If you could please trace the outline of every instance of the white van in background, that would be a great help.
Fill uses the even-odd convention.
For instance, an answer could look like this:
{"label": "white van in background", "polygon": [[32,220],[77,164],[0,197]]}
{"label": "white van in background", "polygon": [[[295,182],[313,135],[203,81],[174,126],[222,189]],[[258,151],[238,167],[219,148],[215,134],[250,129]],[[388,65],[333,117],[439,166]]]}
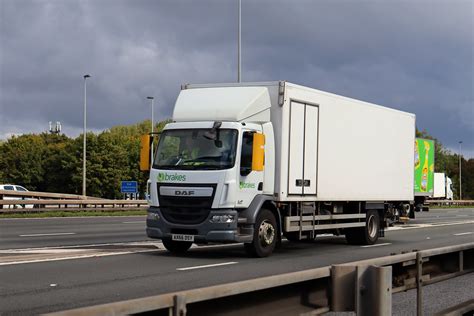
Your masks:
{"label": "white van in background", "polygon": [[[14,191],[23,192],[28,192],[28,190],[22,186],[18,185],[8,184],[0,184],[0,190]],[[10,205],[3,205],[3,208],[8,208],[6,209],[13,208],[33,208],[33,204],[24,204],[20,205],[16,204],[17,205],[14,204]],[[5,200],[31,200],[30,198],[26,198],[10,196],[10,197],[6,196],[2,198]]]}
{"label": "white van in background", "polygon": [[433,198],[436,199],[440,199],[453,200],[452,181],[445,173],[434,173],[434,191]]}

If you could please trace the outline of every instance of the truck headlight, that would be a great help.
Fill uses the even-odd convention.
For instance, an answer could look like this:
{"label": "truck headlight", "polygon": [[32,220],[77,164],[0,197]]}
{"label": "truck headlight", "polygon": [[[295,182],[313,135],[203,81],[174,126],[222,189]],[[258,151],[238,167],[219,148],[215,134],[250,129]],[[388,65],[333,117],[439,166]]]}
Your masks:
{"label": "truck headlight", "polygon": [[159,220],[160,218],[160,216],[156,213],[152,212],[148,212],[147,215],[147,220]]}
{"label": "truck headlight", "polygon": [[235,219],[235,215],[231,215],[225,214],[227,215],[214,215],[212,216],[210,221],[213,223],[230,223],[234,222]]}

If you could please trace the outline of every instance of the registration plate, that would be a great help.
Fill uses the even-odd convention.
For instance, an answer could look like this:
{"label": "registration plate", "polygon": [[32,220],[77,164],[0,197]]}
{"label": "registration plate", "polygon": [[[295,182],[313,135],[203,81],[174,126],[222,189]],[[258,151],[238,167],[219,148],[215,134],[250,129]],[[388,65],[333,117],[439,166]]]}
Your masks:
{"label": "registration plate", "polygon": [[172,240],[175,241],[179,241],[194,242],[194,235],[175,234],[174,234],[172,234]]}

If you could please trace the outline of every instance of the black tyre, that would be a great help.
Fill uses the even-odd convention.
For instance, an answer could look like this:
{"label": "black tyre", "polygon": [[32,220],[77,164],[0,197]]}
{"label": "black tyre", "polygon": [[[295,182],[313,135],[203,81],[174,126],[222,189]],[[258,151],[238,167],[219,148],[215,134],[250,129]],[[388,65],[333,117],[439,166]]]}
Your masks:
{"label": "black tyre", "polygon": [[182,254],[186,252],[191,246],[193,242],[175,241],[168,239],[163,239],[162,241],[165,248],[170,252],[174,254]]}
{"label": "black tyre", "polygon": [[365,226],[360,228],[351,228],[346,230],[345,233],[346,239],[349,244],[359,244],[370,245],[375,244],[378,239],[379,235],[380,225],[380,220],[379,213],[375,210],[367,210],[366,222]]}
{"label": "black tyre", "polygon": [[416,204],[415,206],[415,210],[416,212],[420,212],[423,211],[423,204]]}
{"label": "black tyre", "polygon": [[258,257],[266,257],[270,255],[275,248],[277,242],[278,236],[278,230],[275,217],[273,213],[266,209],[261,209],[261,210],[257,217],[256,221],[254,225],[254,229],[253,242],[244,244],[246,252],[253,256]]}

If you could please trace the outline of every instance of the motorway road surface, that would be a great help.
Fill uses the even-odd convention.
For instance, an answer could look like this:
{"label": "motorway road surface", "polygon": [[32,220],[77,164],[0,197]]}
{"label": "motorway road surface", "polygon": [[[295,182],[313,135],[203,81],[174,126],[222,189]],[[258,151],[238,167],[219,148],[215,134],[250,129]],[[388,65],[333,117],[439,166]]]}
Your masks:
{"label": "motorway road surface", "polygon": [[262,259],[248,258],[240,245],[196,247],[183,257],[174,257],[167,253],[159,242],[147,241],[143,232],[144,217],[73,218],[43,219],[0,220],[0,314],[35,314],[153,295],[175,291],[296,271],[387,255],[408,251],[441,247],[474,241],[474,209],[457,210],[433,210],[427,213],[418,213],[418,219],[389,231],[377,244],[369,247],[351,246],[345,243],[344,237],[324,236],[311,243],[285,243],[272,257]]}
{"label": "motorway road surface", "polygon": [[[145,241],[149,240],[145,233],[145,216],[129,216],[125,217],[82,217],[27,219],[0,219],[0,249],[9,249],[39,247],[66,246]],[[474,220],[474,209],[435,209],[428,212],[416,213],[417,218],[410,221],[410,225],[401,225],[405,227],[414,224],[431,224],[451,222],[458,222],[468,220]]]}

